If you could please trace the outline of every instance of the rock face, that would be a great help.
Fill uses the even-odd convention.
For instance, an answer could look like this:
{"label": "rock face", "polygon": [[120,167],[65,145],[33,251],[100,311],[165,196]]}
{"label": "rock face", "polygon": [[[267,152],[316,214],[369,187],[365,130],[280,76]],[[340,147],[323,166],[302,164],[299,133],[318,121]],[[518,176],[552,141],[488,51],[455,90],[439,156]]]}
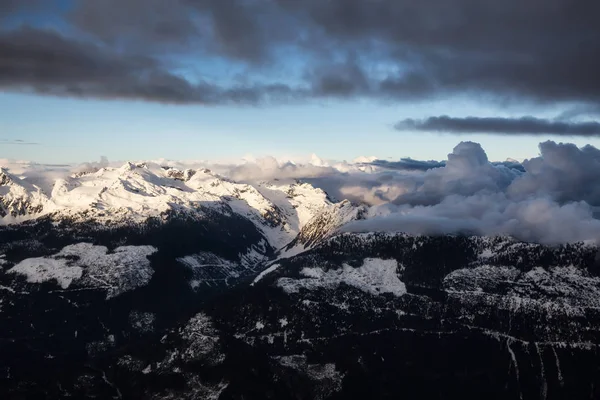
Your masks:
{"label": "rock face", "polygon": [[295,239],[286,246],[284,254],[294,254],[308,249],[325,239],[335,234],[339,228],[352,221],[362,219],[366,215],[368,210],[366,206],[357,206],[347,200],[345,200],[339,203],[332,204],[324,208],[305,224]]}
{"label": "rock face", "polygon": [[[600,272],[596,247],[580,244],[549,247],[502,238],[451,236],[423,237],[400,234],[336,234],[328,231],[301,253],[278,259],[256,224],[236,214],[215,213],[204,219],[171,219],[121,227],[48,221],[0,227],[0,398],[245,399],[393,399],[401,398],[470,399],[584,399],[600,397]],[[335,219],[317,217],[316,222]]]}

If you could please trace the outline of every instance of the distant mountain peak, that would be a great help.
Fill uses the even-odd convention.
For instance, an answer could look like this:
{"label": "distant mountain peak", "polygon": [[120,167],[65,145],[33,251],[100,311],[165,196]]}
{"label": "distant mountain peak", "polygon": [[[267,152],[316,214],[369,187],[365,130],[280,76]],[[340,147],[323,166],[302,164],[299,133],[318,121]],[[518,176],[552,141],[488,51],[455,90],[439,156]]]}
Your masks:
{"label": "distant mountain peak", "polygon": [[[310,220],[332,204],[324,191],[304,182],[274,181],[255,183],[237,182],[206,169],[179,169],[146,162],[127,162],[119,167],[103,167],[91,171],[75,173],[68,177],[58,178],[51,184],[52,191],[46,196],[35,186],[22,179],[13,176],[5,169],[1,169],[0,180],[6,188],[0,194],[1,216],[20,217],[19,221],[47,216],[54,220],[68,219],[73,221],[84,222],[91,220],[102,223],[108,221],[112,224],[140,223],[154,217],[184,214],[206,219],[203,210],[210,209],[220,213],[233,213],[251,221],[265,236],[272,247],[281,248],[293,240]],[[14,218],[3,218],[3,223],[15,223]]]}

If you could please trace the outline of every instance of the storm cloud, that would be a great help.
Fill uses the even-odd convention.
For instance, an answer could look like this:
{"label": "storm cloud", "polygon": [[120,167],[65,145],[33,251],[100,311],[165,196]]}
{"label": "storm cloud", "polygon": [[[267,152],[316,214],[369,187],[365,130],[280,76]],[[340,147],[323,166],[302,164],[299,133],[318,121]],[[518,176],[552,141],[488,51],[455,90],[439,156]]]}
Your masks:
{"label": "storm cloud", "polygon": [[481,118],[477,117],[455,118],[447,116],[432,117],[422,120],[406,119],[396,124],[395,129],[402,131],[420,131],[459,134],[490,134],[513,135],[550,135],[600,137],[600,123],[594,121],[590,122],[575,122],[554,120],[540,119],[529,116],[520,118]]}
{"label": "storm cloud", "polygon": [[[508,1],[504,2],[465,0],[415,2],[406,0],[255,1],[251,0],[118,0],[75,0],[67,6],[57,0],[46,1],[2,2],[0,18],[12,22],[0,31],[0,86],[3,90],[32,91],[50,95],[127,99],[174,103],[223,104],[276,104],[317,99],[345,99],[366,98],[387,101],[415,101],[469,95],[494,102],[539,104],[560,103],[597,107],[600,102],[600,81],[596,78],[600,65],[600,28],[596,16],[600,14],[600,3],[593,0]],[[213,61],[234,71],[224,78],[205,66]],[[52,15],[47,21],[61,21],[53,26],[39,15]],[[37,16],[28,19],[28,12]]]}
{"label": "storm cloud", "polygon": [[108,99],[137,99],[169,103],[191,103],[210,104],[235,103],[259,103],[266,99],[286,98],[293,95],[290,88],[284,85],[238,85],[227,88],[223,88],[207,82],[191,83],[185,79],[168,71],[159,59],[148,56],[119,52],[106,46],[95,45],[67,38],[56,32],[30,28],[22,28],[17,30],[0,33],[0,86],[6,89],[29,89],[42,94],[77,97],[94,97]]}

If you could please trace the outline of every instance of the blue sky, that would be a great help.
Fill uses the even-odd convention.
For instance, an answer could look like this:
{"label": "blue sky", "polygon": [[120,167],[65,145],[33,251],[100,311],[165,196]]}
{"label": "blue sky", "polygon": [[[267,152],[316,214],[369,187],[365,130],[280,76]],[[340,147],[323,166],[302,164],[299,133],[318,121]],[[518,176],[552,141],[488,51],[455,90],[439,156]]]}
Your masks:
{"label": "blue sky", "polygon": [[[167,105],[133,101],[109,101],[68,99],[43,96],[3,93],[0,97],[0,136],[4,139],[13,140],[17,139],[38,144],[32,145],[16,145],[0,144],[0,158],[26,160],[44,163],[82,162],[96,160],[105,155],[111,160],[166,159],[205,159],[214,160],[266,155],[300,157],[315,153],[321,158],[347,160],[363,155],[395,159],[408,156],[417,159],[443,159],[460,140],[469,140],[481,143],[491,160],[503,160],[509,157],[520,159],[536,156],[539,137],[513,137],[482,135],[467,135],[459,136],[417,132],[399,132],[393,129],[393,124],[404,116],[421,117],[437,112],[469,115],[478,108],[453,105],[451,101],[436,104],[398,105],[382,104],[369,101],[351,102],[335,101],[316,104],[263,107],[241,106],[216,107],[195,105]],[[581,146],[588,143],[600,147],[599,139],[568,140]],[[547,136],[560,142],[560,137]]]}
{"label": "blue sky", "polygon": [[[111,160],[152,159],[228,159],[253,156],[304,157],[312,153],[326,159],[349,160],[359,156],[386,158],[444,159],[456,144],[465,139],[481,143],[491,160],[522,159],[537,156],[540,141],[553,140],[600,146],[600,124],[582,126],[580,119],[556,122],[555,118],[565,110],[581,107],[594,110],[585,121],[595,121],[600,98],[596,72],[572,56],[553,59],[558,51],[570,51],[597,27],[582,17],[579,32],[559,23],[563,17],[559,9],[542,20],[517,7],[506,15],[506,25],[524,23],[513,30],[496,31],[498,14],[482,8],[481,24],[474,24],[467,3],[456,0],[457,20],[448,24],[442,11],[412,6],[405,8],[402,1],[354,2],[352,7],[340,0],[324,3],[308,0],[290,8],[283,2],[237,2],[229,8],[221,2],[167,3],[157,0],[49,0],[0,3],[0,158],[28,160],[44,163],[85,162],[105,156]],[[449,115],[445,134],[427,132],[427,123],[418,131],[397,131],[393,125],[408,118],[422,120]],[[486,130],[485,134],[460,134],[464,124]],[[468,117],[502,118],[497,121],[472,121]],[[535,123],[522,124],[521,117],[536,117]],[[536,131],[537,136],[525,136],[527,128]],[[556,42],[552,48],[537,45]]]}

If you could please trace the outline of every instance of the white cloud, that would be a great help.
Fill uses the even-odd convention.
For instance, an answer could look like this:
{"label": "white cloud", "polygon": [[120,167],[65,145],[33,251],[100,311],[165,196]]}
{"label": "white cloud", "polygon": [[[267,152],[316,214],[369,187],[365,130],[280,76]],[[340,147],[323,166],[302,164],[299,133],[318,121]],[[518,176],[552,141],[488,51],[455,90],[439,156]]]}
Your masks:
{"label": "white cloud", "polygon": [[[395,162],[377,160],[373,157],[362,157],[351,163],[322,160],[316,156],[294,161],[265,157],[223,162],[155,160],[155,165],[184,169],[208,168],[229,179],[246,182],[300,179],[324,190],[335,200],[347,199],[372,205],[367,220],[355,222],[344,228],[349,231],[402,231],[418,234],[469,232],[487,235],[502,234],[517,236],[522,239],[550,243],[600,239],[600,220],[593,218],[593,212],[600,204],[600,150],[590,146],[579,148],[572,144],[545,142],[540,144],[540,156],[522,162],[491,163],[479,143],[463,142],[456,146],[444,162],[405,159]],[[74,172],[93,171],[101,167],[119,165],[104,158],[98,162],[72,166],[48,166],[12,160],[0,160],[0,164],[47,191],[56,179]]]}

